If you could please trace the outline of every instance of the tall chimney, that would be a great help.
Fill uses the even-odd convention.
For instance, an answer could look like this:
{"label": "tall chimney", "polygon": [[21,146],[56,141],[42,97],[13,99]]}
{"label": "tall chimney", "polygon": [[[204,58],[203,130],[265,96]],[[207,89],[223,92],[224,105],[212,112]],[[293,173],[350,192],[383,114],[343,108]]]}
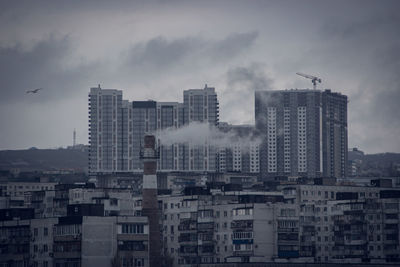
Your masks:
{"label": "tall chimney", "polygon": [[143,161],[143,179],[142,202],[142,215],[148,217],[149,225],[149,255],[150,267],[160,266],[161,261],[161,244],[159,220],[157,192],[157,179],[156,175],[157,165],[157,159],[158,155],[155,149],[155,137],[152,135],[144,135],[144,145],[141,156]]}

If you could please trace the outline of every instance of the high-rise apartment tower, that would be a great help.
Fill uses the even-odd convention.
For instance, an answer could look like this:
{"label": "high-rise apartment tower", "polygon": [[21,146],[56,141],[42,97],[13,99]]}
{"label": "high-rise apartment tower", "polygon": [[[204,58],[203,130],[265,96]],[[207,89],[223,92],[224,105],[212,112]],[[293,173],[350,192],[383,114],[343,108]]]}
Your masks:
{"label": "high-rise apartment tower", "polygon": [[347,97],[338,93],[333,93],[329,90],[322,91],[316,90],[299,90],[260,91],[255,92],[255,112],[256,128],[263,137],[263,141],[260,148],[260,173],[262,178],[267,179],[274,176],[295,176],[318,177],[322,176],[331,177],[345,177],[346,173],[347,153]]}

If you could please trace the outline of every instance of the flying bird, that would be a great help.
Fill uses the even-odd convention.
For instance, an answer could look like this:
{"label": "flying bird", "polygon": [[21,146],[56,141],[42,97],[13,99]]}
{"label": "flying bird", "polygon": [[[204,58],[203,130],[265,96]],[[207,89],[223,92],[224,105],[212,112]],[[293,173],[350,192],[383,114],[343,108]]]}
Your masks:
{"label": "flying bird", "polygon": [[44,89],[42,88],[36,88],[38,89],[28,90],[26,91],[27,95],[28,93],[32,93],[35,94],[39,92],[37,91]]}

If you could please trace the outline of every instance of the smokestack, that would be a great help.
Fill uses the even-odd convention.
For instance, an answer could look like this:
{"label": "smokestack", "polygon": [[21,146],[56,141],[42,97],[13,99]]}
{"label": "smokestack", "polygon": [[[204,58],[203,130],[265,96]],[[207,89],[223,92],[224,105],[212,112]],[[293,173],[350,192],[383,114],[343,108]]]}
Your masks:
{"label": "smokestack", "polygon": [[144,146],[141,155],[143,162],[143,178],[142,201],[142,215],[148,217],[149,225],[149,255],[150,267],[160,266],[161,250],[161,244],[159,220],[157,192],[157,179],[156,175],[157,165],[157,159],[158,155],[155,149],[155,137],[152,135],[145,135],[144,140]]}

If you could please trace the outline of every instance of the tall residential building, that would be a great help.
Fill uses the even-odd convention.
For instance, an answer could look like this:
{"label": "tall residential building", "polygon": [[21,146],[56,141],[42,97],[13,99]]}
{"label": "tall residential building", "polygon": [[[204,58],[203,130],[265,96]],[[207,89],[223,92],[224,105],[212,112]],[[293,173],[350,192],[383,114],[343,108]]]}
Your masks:
{"label": "tall residential building", "polygon": [[253,125],[233,125],[223,122],[219,123],[219,131],[242,138],[240,142],[232,144],[228,147],[220,148],[217,155],[217,171],[221,173],[228,172],[255,173],[259,173],[260,169],[259,164],[259,141],[257,138],[257,134]]}
{"label": "tall residential building", "polygon": [[[168,128],[179,128],[192,122],[204,122],[214,126],[218,125],[218,113],[219,107],[215,89],[207,86],[203,89],[192,89],[184,91],[184,103],[173,102],[139,101],[130,101],[122,99],[122,91],[113,89],[103,89],[99,87],[90,89],[89,98],[89,173],[132,172],[141,172],[144,164],[140,158],[140,151],[144,135]],[[216,148],[206,145],[199,147],[190,147],[190,145],[181,143],[168,145],[163,145],[158,139],[160,156],[158,163],[158,171],[215,171]]]}
{"label": "tall residential building", "polygon": [[133,158],[132,168],[128,171],[136,171],[140,172],[143,168],[143,163],[140,157],[140,151],[143,144],[143,139],[145,134],[150,132],[154,132],[157,128],[157,116],[156,111],[157,105],[155,101],[150,100],[146,101],[132,101],[132,123],[133,127],[132,146],[133,150],[132,152]]}
{"label": "tall residential building", "polygon": [[260,151],[260,169],[261,177],[267,179],[272,176],[297,176],[318,177],[322,176],[335,177],[344,177],[347,163],[347,97],[338,93],[332,93],[329,89],[322,92],[318,90],[299,90],[260,91],[255,92],[255,109],[256,129],[264,136]]}
{"label": "tall residential building", "polygon": [[[184,91],[184,124],[186,125],[195,122],[202,122],[200,123],[208,122],[213,127],[217,127],[219,123],[219,105],[215,88],[205,85],[204,89],[190,89]],[[189,153],[184,155],[185,161],[188,161],[188,170],[193,171],[215,171],[216,167],[216,155],[217,151],[215,147],[206,144],[203,146],[195,146],[188,144],[186,144]]]}
{"label": "tall residential building", "polygon": [[347,118],[347,102],[348,104],[347,96],[337,93],[333,93],[329,90],[327,90],[322,93],[323,121],[323,167],[325,176],[338,177],[344,177],[347,171],[348,153],[348,141]]}
{"label": "tall residential building", "polygon": [[101,89],[100,86],[97,88],[91,88],[89,95],[89,172],[112,172],[122,168],[123,149],[122,138],[122,91],[113,89]]}
{"label": "tall residential building", "polygon": [[184,123],[187,124],[193,122],[207,122],[213,125],[218,126],[219,120],[219,105],[215,88],[207,86],[207,83],[203,89],[190,89],[184,91],[184,109],[185,107]]}
{"label": "tall residential building", "polygon": [[[182,103],[174,102],[157,102],[157,130],[163,130],[168,128],[172,128],[176,129],[179,128],[183,125],[184,117],[184,109]],[[183,170],[187,169],[187,162],[185,165],[184,157],[185,153],[187,153],[184,146],[181,144],[175,143],[177,144],[166,145],[160,144],[159,150],[160,153],[158,163],[157,165],[159,170],[172,171]]]}

